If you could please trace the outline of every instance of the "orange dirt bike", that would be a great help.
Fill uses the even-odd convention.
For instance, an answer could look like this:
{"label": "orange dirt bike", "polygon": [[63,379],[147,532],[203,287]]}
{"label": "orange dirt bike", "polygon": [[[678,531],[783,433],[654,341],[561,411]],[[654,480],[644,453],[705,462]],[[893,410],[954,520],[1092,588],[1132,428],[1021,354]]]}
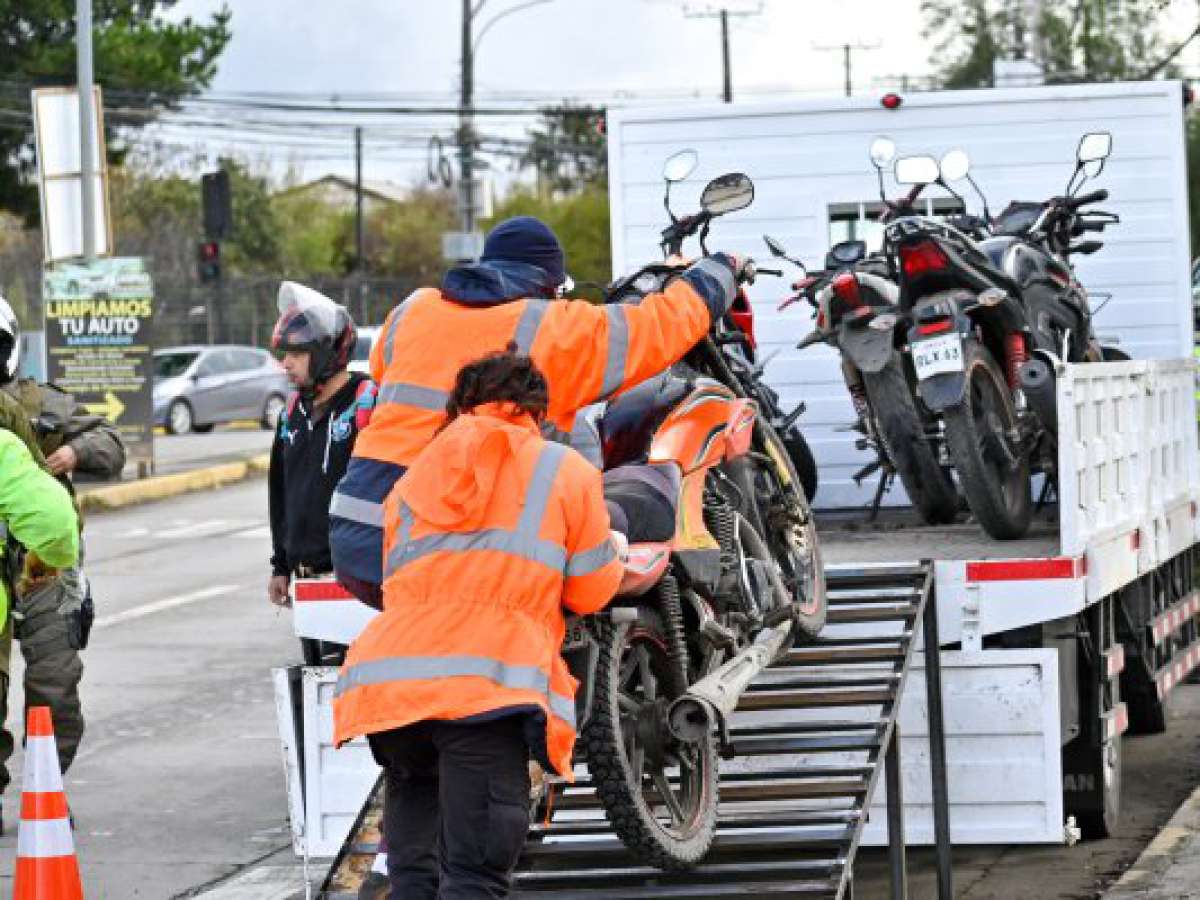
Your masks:
{"label": "orange dirt bike", "polygon": [[[718,749],[728,741],[728,720],[751,679],[789,649],[797,635],[816,635],[824,625],[826,610],[824,578],[814,521],[784,442],[747,395],[722,351],[730,323],[721,321],[679,365],[610,402],[598,424],[604,457],[605,492],[614,525],[630,542],[624,582],[610,608],[595,616],[569,619],[563,653],[580,684],[577,699],[581,759],[587,763],[599,800],[617,835],[642,862],[663,869],[687,868],[702,860],[712,841],[717,820]],[[703,192],[701,213],[671,222],[663,244],[700,232],[702,242],[714,217],[749,205],[754,186],[744,174],[714,179]],[[656,263],[610,285],[609,300],[615,302],[657,289],[680,270]],[[756,269],[748,262],[744,270],[752,280]]]}

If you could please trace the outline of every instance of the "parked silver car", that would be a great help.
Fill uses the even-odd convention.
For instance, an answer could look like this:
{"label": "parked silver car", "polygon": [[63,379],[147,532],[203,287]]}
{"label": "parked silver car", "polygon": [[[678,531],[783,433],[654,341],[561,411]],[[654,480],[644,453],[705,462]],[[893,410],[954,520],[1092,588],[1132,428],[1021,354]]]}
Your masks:
{"label": "parked silver car", "polygon": [[264,428],[273,429],[285,404],[290,389],[286,376],[277,361],[266,351],[246,346],[220,345],[216,346],[185,346],[161,349],[154,352],[153,408],[155,424],[164,425],[170,434],[209,431],[217,423],[239,420],[258,420]]}

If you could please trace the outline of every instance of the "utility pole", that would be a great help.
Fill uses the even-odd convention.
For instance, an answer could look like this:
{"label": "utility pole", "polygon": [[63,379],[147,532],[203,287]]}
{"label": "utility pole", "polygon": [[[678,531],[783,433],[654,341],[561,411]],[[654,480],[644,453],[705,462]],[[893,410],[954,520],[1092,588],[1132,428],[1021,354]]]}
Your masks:
{"label": "utility pole", "polygon": [[475,226],[475,216],[473,187],[474,171],[473,94],[473,34],[472,30],[473,0],[462,0],[462,25],[461,38],[462,50],[461,92],[458,141],[460,158],[461,230],[465,233],[473,233]]}
{"label": "utility pole", "polygon": [[725,7],[715,8],[709,7],[702,10],[694,11],[685,8],[685,17],[690,18],[716,18],[720,19],[722,48],[723,72],[723,101],[731,104],[733,97],[729,29],[729,18],[734,17],[745,18],[762,14],[761,2],[756,9],[752,10],[731,11]]}
{"label": "utility pole", "polygon": [[355,144],[355,230],[356,248],[355,267],[356,273],[361,274],[363,266],[364,243],[363,202],[363,130],[361,126],[355,126],[354,130]]}
{"label": "utility pole", "polygon": [[856,50],[874,50],[880,47],[880,43],[867,44],[862,42],[858,42],[853,44],[849,43],[838,45],[813,45],[813,49],[817,51],[842,51],[843,57],[845,88],[845,96],[851,97],[853,92],[852,69],[852,53]]}
{"label": "utility pole", "polygon": [[97,200],[95,186],[96,169],[93,157],[96,151],[95,142],[95,112],[93,104],[92,13],[91,0],[76,0],[77,86],[78,90],[81,164],[81,191],[82,249],[85,262],[93,262],[96,256],[95,233],[95,218]]}

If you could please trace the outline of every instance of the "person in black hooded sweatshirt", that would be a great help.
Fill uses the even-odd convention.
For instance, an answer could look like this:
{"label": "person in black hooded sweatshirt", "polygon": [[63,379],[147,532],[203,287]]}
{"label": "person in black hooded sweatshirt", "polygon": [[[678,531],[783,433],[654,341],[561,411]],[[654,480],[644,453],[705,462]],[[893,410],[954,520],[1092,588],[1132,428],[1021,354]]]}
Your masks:
{"label": "person in black hooded sweatshirt", "polygon": [[[281,363],[295,392],[281,414],[271,452],[269,475],[269,504],[273,551],[267,599],[280,606],[289,604],[289,590],[293,577],[307,578],[332,573],[329,539],[329,507],[332,494],[345,472],[359,431],[367,425],[376,400],[376,385],[365,375],[346,370],[358,335],[348,310],[313,290],[291,282],[282,283],[279,294],[280,317],[272,334],[271,348],[281,355]],[[307,665],[339,663],[345,648],[322,643],[301,641]]]}

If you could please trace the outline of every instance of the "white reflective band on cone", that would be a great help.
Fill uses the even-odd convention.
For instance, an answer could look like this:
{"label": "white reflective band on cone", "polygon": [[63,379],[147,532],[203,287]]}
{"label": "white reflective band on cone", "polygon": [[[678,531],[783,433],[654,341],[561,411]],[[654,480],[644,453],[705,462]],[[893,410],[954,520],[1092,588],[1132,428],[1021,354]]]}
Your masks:
{"label": "white reflective band on cone", "polygon": [[26,791],[47,793],[63,791],[63,782],[54,738],[49,736],[37,736],[27,738],[24,763],[23,784]]}
{"label": "white reflective band on cone", "polygon": [[382,852],[376,854],[375,859],[372,865],[371,871],[380,874],[387,875],[387,854]]}
{"label": "white reflective band on cone", "polygon": [[69,818],[47,820],[19,821],[17,856],[27,858],[45,858],[71,856],[75,854]]}

